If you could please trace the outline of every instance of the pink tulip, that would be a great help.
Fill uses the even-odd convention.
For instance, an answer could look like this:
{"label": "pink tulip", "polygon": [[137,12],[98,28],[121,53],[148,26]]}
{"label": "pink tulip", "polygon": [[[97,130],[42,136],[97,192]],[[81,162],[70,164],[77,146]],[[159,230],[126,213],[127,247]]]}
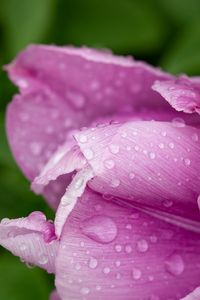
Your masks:
{"label": "pink tulip", "polygon": [[32,181],[32,189],[37,193],[42,194],[56,211],[55,224],[47,220],[41,212],[35,212],[25,218],[14,220],[4,219],[0,225],[0,244],[25,261],[46,269],[50,273],[54,273],[56,290],[51,296],[51,300],[152,300],[199,299],[200,279],[200,222],[198,205],[200,171],[200,78],[182,76],[178,78],[130,58],[115,56],[108,52],[81,48],[46,46],[30,46],[24,51],[6,68],[12,81],[19,87],[20,93],[14,97],[7,110],[7,134],[14,157],[28,179]]}

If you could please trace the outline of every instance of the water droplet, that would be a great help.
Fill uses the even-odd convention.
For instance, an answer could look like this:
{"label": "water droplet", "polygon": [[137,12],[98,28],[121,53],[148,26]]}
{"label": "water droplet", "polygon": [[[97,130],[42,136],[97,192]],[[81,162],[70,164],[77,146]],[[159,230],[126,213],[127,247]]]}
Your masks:
{"label": "water droplet", "polygon": [[152,235],[150,236],[150,240],[152,243],[156,243],[158,239],[156,235]]}
{"label": "water droplet", "polygon": [[95,269],[97,267],[98,263],[97,259],[93,257],[91,257],[89,261],[89,266],[91,269]]}
{"label": "water droplet", "polygon": [[115,162],[112,160],[106,160],[104,163],[106,168],[111,169],[115,166]]}
{"label": "water droplet", "polygon": [[20,248],[21,252],[22,251],[28,250],[26,249],[28,248],[26,244],[22,243],[19,248]]}
{"label": "water droplet", "polygon": [[129,254],[132,252],[132,248],[131,245],[126,245],[125,247],[125,251],[128,255]]}
{"label": "water droplet", "polygon": [[191,162],[192,161],[188,158],[186,158],[184,159],[184,163],[186,166],[190,166]]}
{"label": "water droplet", "polygon": [[184,270],[184,263],[182,258],[179,254],[175,253],[174,253],[166,259],[165,263],[165,267],[167,271],[173,275],[177,276],[182,274]]}
{"label": "water droplet", "polygon": [[129,172],[129,177],[130,179],[134,179],[135,177],[135,175],[132,171],[130,174]]}
{"label": "water droplet", "polygon": [[185,121],[181,118],[173,118],[172,121],[172,125],[175,127],[180,127],[178,128],[185,127]]}
{"label": "water droplet", "polygon": [[140,279],[142,274],[141,270],[137,268],[133,268],[132,273],[132,275],[133,279],[138,280]]}
{"label": "water droplet", "polygon": [[139,151],[139,146],[137,145],[135,146],[134,147],[135,151]]}
{"label": "water droplet", "polygon": [[99,285],[97,285],[96,288],[97,291],[100,291],[101,290],[101,286]]}
{"label": "water droplet", "polygon": [[85,96],[84,95],[79,93],[80,92],[72,91],[68,91],[66,94],[66,96],[74,107],[77,109],[83,108],[85,106],[86,100]]}
{"label": "water droplet", "polygon": [[163,206],[167,207],[168,208],[172,206],[173,205],[173,201],[169,200],[164,200],[163,202]]}
{"label": "water droplet", "polygon": [[118,244],[114,246],[116,247],[115,248],[116,252],[121,252],[122,250],[122,246]]}
{"label": "water droplet", "polygon": [[149,154],[150,159],[155,159],[156,156],[155,153],[151,152]]}
{"label": "water droplet", "polygon": [[90,238],[100,243],[109,243],[113,241],[116,238],[117,234],[117,227],[114,221],[109,217],[101,215],[97,215],[97,216],[92,217],[83,221],[80,226],[83,233]]}
{"label": "water droplet", "polygon": [[149,275],[149,277],[148,275],[149,281],[153,281],[154,280],[154,276],[153,275]]}
{"label": "water droplet", "polygon": [[80,139],[78,140],[82,143],[86,143],[87,141],[87,136],[86,136],[82,134],[81,134],[78,139]]}
{"label": "water droplet", "polygon": [[127,224],[126,227],[126,229],[131,230],[132,229],[132,225],[131,224]]}
{"label": "water droplet", "polygon": [[37,156],[40,155],[42,148],[41,144],[37,142],[32,142],[30,145],[30,149],[33,155]]}
{"label": "water droplet", "polygon": [[125,132],[124,131],[121,135],[121,137],[126,138],[127,137],[127,133]]}
{"label": "water droplet", "polygon": [[111,270],[110,269],[109,267],[105,267],[103,270],[104,274],[109,274]]}
{"label": "water droplet", "polygon": [[75,265],[75,269],[78,271],[81,269],[81,265],[78,263]]}
{"label": "water droplet", "polygon": [[141,241],[140,239],[137,243],[137,248],[139,252],[146,252],[147,251],[149,247],[147,241],[143,239]]}
{"label": "water droplet", "polygon": [[80,291],[82,295],[88,295],[90,293],[90,289],[86,287],[81,288],[81,291]]}
{"label": "water droplet", "polygon": [[161,143],[158,145],[160,149],[163,149],[164,148],[164,144],[162,143]]}
{"label": "water droplet", "polygon": [[111,144],[109,147],[110,152],[113,154],[117,154],[119,151],[119,146],[115,144]]}
{"label": "water droplet", "polygon": [[197,133],[193,133],[192,136],[192,140],[196,142],[197,142],[199,138]]}
{"label": "water droplet", "polygon": [[42,265],[44,265],[48,263],[48,256],[44,254],[41,254],[39,257],[38,263]]}
{"label": "water droplet", "polygon": [[110,186],[114,188],[118,187],[120,184],[120,180],[116,178],[113,178],[111,181]]}
{"label": "water droplet", "polygon": [[169,148],[174,149],[174,143],[170,142],[169,144]]}
{"label": "water droplet", "polygon": [[115,263],[116,267],[120,267],[121,263],[121,262],[117,260]]}
{"label": "water droplet", "polygon": [[162,131],[161,134],[164,138],[167,134],[166,131]]}
{"label": "water droplet", "polygon": [[89,149],[85,149],[84,152],[84,154],[86,158],[86,159],[90,160],[93,159],[94,155],[93,151],[92,150],[88,148]]}

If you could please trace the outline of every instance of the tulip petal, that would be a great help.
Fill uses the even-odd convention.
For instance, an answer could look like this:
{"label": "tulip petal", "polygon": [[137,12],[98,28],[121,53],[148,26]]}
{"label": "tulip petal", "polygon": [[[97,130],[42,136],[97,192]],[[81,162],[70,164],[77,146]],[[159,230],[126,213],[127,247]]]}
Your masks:
{"label": "tulip petal", "polygon": [[178,111],[182,111],[186,113],[192,113],[196,112],[196,113],[200,114],[200,82],[194,79],[194,80],[190,79],[185,76],[183,76],[177,79],[164,81],[156,81],[153,86],[153,90],[157,91],[157,92],[165,98],[172,106],[174,108]]}
{"label": "tulip petal", "polygon": [[3,219],[0,224],[0,245],[4,247],[10,251],[15,255],[20,257],[25,263],[33,264],[45,269],[50,273],[55,273],[55,258],[57,253],[58,247],[58,243],[55,239],[54,226],[53,224],[46,220],[45,216],[40,212],[33,212],[28,217],[24,218],[14,219],[16,220]]}
{"label": "tulip petal", "polygon": [[199,235],[149,216],[134,209],[128,209],[117,205],[113,202],[104,200],[102,196],[87,189],[80,199],[67,220],[61,236],[60,246],[56,263],[56,286],[62,300],[77,300],[81,299],[90,300],[111,299],[120,300],[154,300],[179,299],[198,286],[200,274],[200,242]]}
{"label": "tulip petal", "polygon": [[160,95],[150,88],[155,80],[165,80],[173,77],[141,62],[136,62],[129,58],[118,57],[106,52],[91,50],[86,48],[78,49],[69,47],[35,46],[29,47],[19,54],[15,61],[6,67],[10,78],[20,89],[21,94],[14,97],[8,108],[7,115],[7,132],[10,145],[15,158],[27,177],[32,179],[39,174],[43,165],[47,162],[53,151],[68,139],[72,129],[90,125],[92,121],[100,117],[106,116],[139,107],[161,107],[170,110],[169,106],[165,103]]}
{"label": "tulip petal", "polygon": [[[200,193],[200,186],[196,182],[200,179],[199,175],[200,161],[199,153],[200,149],[200,130],[190,126],[186,126],[179,118],[171,123],[165,122],[129,122],[122,124],[114,124],[93,130],[89,129],[75,135],[81,150],[93,170],[95,177],[88,183],[92,189],[104,195],[105,198],[111,195],[139,203],[180,216],[199,221],[199,213],[197,203],[197,198]],[[87,142],[81,143],[81,136],[85,136]]]}
{"label": "tulip petal", "polygon": [[60,300],[60,297],[59,297],[57,292],[56,291],[55,289],[51,294],[50,299],[51,300]]}

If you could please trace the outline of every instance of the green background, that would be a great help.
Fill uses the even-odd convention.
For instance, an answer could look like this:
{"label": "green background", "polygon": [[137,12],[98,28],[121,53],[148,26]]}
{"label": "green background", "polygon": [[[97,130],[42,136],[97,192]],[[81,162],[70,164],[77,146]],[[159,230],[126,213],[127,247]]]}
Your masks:
{"label": "green background", "polygon": [[[200,75],[200,0],[194,0],[70,0],[0,0],[0,66],[10,61],[22,49],[30,43],[44,43],[62,45],[66,44],[85,45],[101,48],[111,48],[115,53],[132,55],[139,59],[145,60],[155,65],[159,65],[166,70],[175,73],[186,73],[192,75]],[[11,99],[16,89],[8,80],[5,73],[0,72],[0,195],[0,218],[6,217],[13,218],[26,215],[34,210],[43,210],[50,218],[53,214],[42,199],[33,195],[29,188],[29,184],[23,176],[13,160],[6,141],[4,123],[6,105]],[[29,269],[14,257],[1,248],[0,253],[0,300],[7,300],[46,300],[53,286],[53,278],[38,268]]]}

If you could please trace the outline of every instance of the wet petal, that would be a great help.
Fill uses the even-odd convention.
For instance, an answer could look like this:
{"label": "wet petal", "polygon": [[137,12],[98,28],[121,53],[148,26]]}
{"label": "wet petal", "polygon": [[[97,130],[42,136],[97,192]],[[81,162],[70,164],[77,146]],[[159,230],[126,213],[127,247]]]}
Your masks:
{"label": "wet petal", "polygon": [[11,220],[7,219],[3,219],[0,224],[0,244],[4,247],[10,251],[15,255],[20,257],[25,263],[33,264],[45,269],[50,273],[55,273],[55,258],[57,253],[58,247],[58,243],[55,239],[54,226],[51,222],[47,221],[44,215],[40,212],[33,212],[28,216],[29,217]]}
{"label": "wet petal", "polygon": [[200,84],[197,80],[193,80],[186,77],[187,76],[183,76],[177,79],[166,81],[156,81],[154,85],[153,86],[153,90],[154,90],[161,94],[172,106],[174,108],[178,111],[182,111],[186,113],[192,113],[196,112],[200,115]]}
{"label": "wet petal", "polygon": [[109,53],[92,50],[84,48],[80,49],[66,47],[42,46],[30,46],[19,55],[13,63],[6,67],[11,79],[20,89],[21,94],[14,97],[8,108],[7,117],[7,131],[10,145],[16,160],[28,178],[32,179],[40,173],[42,167],[59,145],[65,142],[73,129],[88,125],[97,118],[126,110],[132,111],[133,108],[146,104],[147,108],[161,106],[170,109],[160,95],[152,90],[151,86],[155,80],[169,79],[173,77],[140,62],[135,62],[131,59],[115,56]]}
{"label": "wet petal", "polygon": [[62,299],[83,299],[87,300],[100,299],[135,300],[133,299],[148,300],[157,299],[161,300],[172,299],[179,299],[198,286],[200,273],[200,254],[199,250],[200,244],[199,235],[172,225],[142,213],[135,209],[127,209],[105,200],[99,195],[87,189],[68,218],[62,234],[56,267],[56,287]]}
{"label": "wet petal", "polygon": [[54,290],[51,295],[50,298],[50,300],[60,300],[60,296],[59,298],[57,291],[56,293],[56,290]]}
{"label": "wet petal", "polygon": [[197,198],[200,193],[200,186],[196,183],[199,179],[200,157],[199,159],[200,141],[200,130],[186,125],[181,119],[174,119],[172,123],[164,122],[130,122],[123,124],[115,124],[92,130],[87,130],[83,132],[87,138],[87,142],[82,144],[79,133],[75,135],[82,152],[92,167],[95,175],[92,181],[89,182],[89,186],[96,191],[102,193],[106,199],[111,195],[127,199],[136,203],[140,203],[181,216],[193,219],[199,220],[199,213],[197,205]]}

